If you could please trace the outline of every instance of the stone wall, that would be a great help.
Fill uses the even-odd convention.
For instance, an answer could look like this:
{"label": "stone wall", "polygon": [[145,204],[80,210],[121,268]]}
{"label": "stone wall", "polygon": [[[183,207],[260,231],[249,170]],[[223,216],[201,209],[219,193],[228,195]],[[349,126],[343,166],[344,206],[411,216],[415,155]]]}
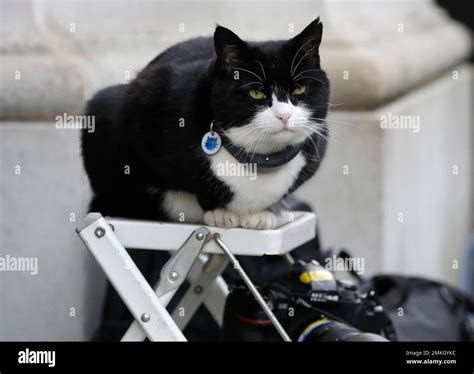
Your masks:
{"label": "stone wall", "polygon": [[[0,255],[38,257],[39,274],[0,272],[0,340],[85,340],[90,337],[97,320],[103,293],[104,279],[98,267],[75,235],[74,229],[85,212],[90,192],[81,164],[77,130],[56,130],[53,119],[56,115],[80,113],[91,94],[104,86],[127,81],[152,58],[167,46],[197,35],[211,35],[216,22],[231,28],[245,39],[289,38],[318,15],[323,18],[325,34],[321,51],[323,66],[328,72],[333,85],[330,120],[333,135],[326,160],[317,176],[298,193],[315,207],[319,216],[320,230],[324,246],[344,246],[365,260],[367,274],[389,271],[422,275],[457,283],[458,275],[451,262],[459,257],[472,225],[472,121],[470,109],[472,80],[469,68],[459,66],[469,53],[470,42],[468,33],[429,1],[347,2],[313,1],[202,1],[115,1],[2,0],[0,16],[1,43],[0,48]],[[390,114],[397,116],[414,116],[420,119],[420,132],[381,129],[381,118]]]}

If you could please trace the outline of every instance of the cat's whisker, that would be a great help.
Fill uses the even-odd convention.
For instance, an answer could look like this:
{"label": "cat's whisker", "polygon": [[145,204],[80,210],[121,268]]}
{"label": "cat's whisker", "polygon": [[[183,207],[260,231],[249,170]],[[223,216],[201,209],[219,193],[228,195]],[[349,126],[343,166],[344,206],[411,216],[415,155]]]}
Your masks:
{"label": "cat's whisker", "polygon": [[294,74],[295,73],[297,69],[300,64],[308,54],[312,52],[314,49],[319,47],[319,45],[316,45],[314,46],[307,51],[299,61],[297,65],[295,67],[292,73],[293,76]]}
{"label": "cat's whisker", "polygon": [[293,58],[292,61],[290,68],[290,73],[292,77],[294,75],[294,71],[296,71],[296,67],[294,70],[293,68],[295,60],[299,52],[309,43],[317,39],[315,38],[317,37],[313,37],[309,39],[298,49]]}
{"label": "cat's whisker", "polygon": [[[251,127],[247,129],[246,130],[244,133],[240,134],[240,136],[234,141],[237,142],[237,143],[245,137],[252,133],[253,132],[258,130],[258,128],[256,127]],[[228,136],[228,132],[226,135]]]}
{"label": "cat's whisker", "polygon": [[295,79],[302,74],[307,72],[314,71],[321,71],[321,69],[309,69],[305,70],[299,73],[294,77],[292,78]]}
{"label": "cat's whisker", "polygon": [[237,88],[240,89],[249,85],[256,84],[262,85],[261,84],[263,83],[259,81],[254,81],[243,85]]}
{"label": "cat's whisker", "polygon": [[[334,131],[334,126],[341,125],[351,125],[353,124],[345,123],[347,124],[341,123],[332,123],[331,121],[325,120],[320,120],[309,117],[307,123],[313,124],[319,126],[317,127],[323,129],[326,131],[330,133],[332,131]],[[328,125],[332,125],[333,126],[328,126]]]}
{"label": "cat's whisker", "polygon": [[240,70],[251,74],[258,78],[261,82],[265,81],[257,74],[249,70],[243,68],[231,67],[231,70]]}
{"label": "cat's whisker", "polygon": [[307,117],[310,119],[314,120],[323,121],[329,123],[339,124],[344,125],[348,125],[352,126],[355,124],[353,123],[342,121],[331,119],[326,118],[326,119],[319,118],[315,117]]}
{"label": "cat's whisker", "polygon": [[327,141],[329,141],[330,138],[332,141],[339,142],[340,140],[339,134],[328,127],[323,127],[325,128],[318,127],[318,129],[316,129],[308,125],[303,125],[301,126],[311,131]]}
{"label": "cat's whisker", "polygon": [[[257,134],[256,138],[253,142],[252,144],[253,148],[254,149],[251,157],[250,158],[252,159],[255,153],[260,140],[265,133],[264,129],[260,129],[262,130]],[[249,155],[252,148],[250,145],[248,148],[248,153]]]}
{"label": "cat's whisker", "polygon": [[241,149],[237,154],[243,153],[244,151],[245,150],[250,149],[251,145],[257,140],[259,135],[264,131],[264,129],[258,128],[254,128],[254,130],[258,130],[260,131],[255,131],[255,134],[252,135],[245,144],[245,145],[241,147]]}
{"label": "cat's whisker", "polygon": [[319,153],[319,148],[316,143],[313,139],[313,138],[310,137],[312,143],[314,148],[316,151],[316,152],[318,159],[319,163],[321,161],[321,157]]}
{"label": "cat's whisker", "polygon": [[259,60],[256,60],[259,64],[262,70],[263,75],[266,81],[266,79],[267,79],[264,68],[262,64]]}
{"label": "cat's whisker", "polygon": [[[313,130],[313,134],[314,133],[319,137],[328,142],[329,142],[330,139],[328,139],[330,138],[318,132],[314,132]],[[310,131],[312,131],[311,129]]]}
{"label": "cat's whisker", "polygon": [[[265,132],[269,128],[276,127],[271,125],[270,126],[266,125],[262,126],[259,126],[253,127],[249,129],[243,133],[236,139],[233,142],[239,145],[243,148],[248,148],[251,144],[251,143],[256,137],[260,135],[261,132]],[[245,137],[249,137],[249,138],[242,147],[241,143],[239,142],[245,138]]]}
{"label": "cat's whisker", "polygon": [[266,138],[267,138],[269,134],[266,132],[264,132],[261,136],[259,141],[258,141],[254,150],[254,154],[255,153],[257,149],[261,144],[265,144]]}
{"label": "cat's whisker", "polygon": [[[246,136],[253,132],[253,131],[257,131],[256,130],[255,128],[249,128],[236,139],[234,140],[237,142],[241,140]],[[228,132],[226,132],[226,136],[228,136]]]}
{"label": "cat's whisker", "polygon": [[[232,141],[241,148],[237,153],[240,154],[246,152],[247,156],[246,157],[251,159],[258,151],[262,146],[274,132],[268,131],[270,129],[280,128],[281,126],[274,121],[268,120],[270,121],[261,122],[256,126],[248,128],[240,134],[238,138]],[[309,136],[311,134],[315,134],[320,138],[327,142],[330,138],[333,140],[338,140],[339,136],[331,127],[327,126],[328,123],[333,121],[316,117],[305,117],[300,117],[294,118],[295,122],[291,127],[297,129],[299,128],[305,135],[309,137],[311,142],[315,148],[315,152],[319,152],[313,137]],[[241,143],[244,138],[245,142]]]}
{"label": "cat's whisker", "polygon": [[301,124],[300,127],[303,128],[307,129],[320,136],[327,140],[329,140],[329,139],[328,135],[325,134],[317,129],[305,124]]}
{"label": "cat's whisker", "polygon": [[[305,125],[311,124],[320,125],[327,125],[327,123],[323,121],[319,122],[312,119],[314,117],[300,117],[295,119],[297,122],[292,126],[295,127],[300,127],[298,126],[302,124]],[[328,126],[317,126],[318,128],[323,130],[327,128],[329,132],[329,130]]]}
{"label": "cat's whisker", "polygon": [[236,153],[239,155],[245,151],[253,142],[257,138],[258,134],[259,133],[255,133],[241,146],[240,147],[241,149]]}
{"label": "cat's whisker", "polygon": [[320,157],[318,148],[316,143],[312,137],[310,136],[310,132],[309,134],[305,132],[305,129],[303,129],[303,131],[309,138],[311,143],[316,151],[318,159],[318,161],[321,161],[321,157]]}
{"label": "cat's whisker", "polygon": [[322,123],[309,120],[304,124],[313,128],[312,125],[314,125],[317,130],[322,132],[325,133],[332,134],[334,133],[335,135],[335,132],[333,128],[328,126],[320,126],[322,125],[326,125],[326,123]]}
{"label": "cat's whisker", "polygon": [[252,144],[253,146],[253,150],[249,147],[248,151],[249,151],[248,153],[252,152],[252,156],[251,154],[250,159],[253,159],[254,156],[260,140],[262,138],[262,134],[264,134],[264,132],[262,130],[259,134],[258,139]]}
{"label": "cat's whisker", "polygon": [[298,81],[302,79],[312,79],[317,81],[321,83],[325,83],[324,82],[314,77],[308,76],[303,76],[299,78],[294,81]]}

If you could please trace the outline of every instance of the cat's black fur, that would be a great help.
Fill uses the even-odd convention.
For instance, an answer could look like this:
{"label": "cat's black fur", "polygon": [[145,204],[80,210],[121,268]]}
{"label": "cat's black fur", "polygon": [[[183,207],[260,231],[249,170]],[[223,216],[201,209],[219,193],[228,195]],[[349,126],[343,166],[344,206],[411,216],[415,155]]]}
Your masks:
{"label": "cat's black fur", "polygon": [[[322,33],[321,23],[317,19],[301,33],[289,41],[276,41],[244,43],[228,29],[217,27],[214,37],[201,37],[180,43],[166,50],[149,63],[130,84],[114,86],[99,92],[88,102],[87,115],[95,116],[96,131],[92,133],[84,131],[82,135],[82,147],[84,163],[94,194],[90,210],[113,216],[158,220],[170,219],[160,203],[166,190],[186,191],[196,195],[199,203],[205,211],[225,206],[234,198],[231,189],[216,177],[209,168],[209,158],[200,147],[202,138],[213,120],[217,131],[233,126],[241,126],[247,123],[259,106],[272,105],[266,100],[256,102],[248,97],[248,89],[238,89],[243,85],[255,81],[255,77],[242,71],[239,80],[234,80],[232,67],[261,72],[258,62],[262,64],[267,76],[261,90],[269,90],[274,83],[278,84],[277,96],[282,96],[294,87],[289,71],[296,52],[307,53],[297,70],[315,70],[307,73],[313,78],[304,79],[309,93],[303,97],[290,99],[296,106],[301,99],[312,108],[314,117],[324,119],[327,113],[329,96],[329,83],[325,73],[320,68],[318,48]],[[314,133],[305,143],[303,149],[307,164],[287,192],[291,193],[315,173],[325,152],[326,140]]]}

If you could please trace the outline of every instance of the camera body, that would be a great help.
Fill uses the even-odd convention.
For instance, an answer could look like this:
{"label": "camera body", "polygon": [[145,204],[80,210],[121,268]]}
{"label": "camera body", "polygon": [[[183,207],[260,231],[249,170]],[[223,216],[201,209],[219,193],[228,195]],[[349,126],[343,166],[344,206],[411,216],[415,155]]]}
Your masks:
{"label": "camera body", "polygon": [[[332,273],[313,260],[308,263],[300,261],[293,264],[289,272],[276,282],[258,286],[259,291],[293,341],[383,341],[388,340],[380,335],[390,331],[391,324],[389,319],[373,290],[360,291],[353,283],[335,279]],[[280,337],[267,316],[243,283],[237,283],[231,287],[226,303],[224,315],[223,340],[258,341],[281,341]]]}

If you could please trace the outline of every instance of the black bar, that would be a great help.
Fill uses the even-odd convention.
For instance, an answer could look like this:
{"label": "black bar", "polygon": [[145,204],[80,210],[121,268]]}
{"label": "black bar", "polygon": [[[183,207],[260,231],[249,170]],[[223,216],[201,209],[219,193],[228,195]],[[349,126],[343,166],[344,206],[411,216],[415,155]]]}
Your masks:
{"label": "black bar", "polygon": [[[273,368],[279,373],[286,370],[290,373],[298,373],[299,369],[311,370],[314,374],[323,368],[335,373],[349,370],[354,373],[373,369],[380,373],[388,372],[403,373],[408,372],[445,373],[474,373],[474,344],[453,342],[379,343],[258,343],[123,343],[41,342],[1,342],[0,347],[0,373],[45,372],[67,373],[73,371],[86,373],[101,370],[105,373],[128,370],[132,373],[151,372],[183,373],[187,365],[191,365],[190,373],[204,373],[215,370],[223,373],[229,371],[247,373],[253,368],[261,367],[266,372]],[[48,361],[46,353],[41,356],[52,365],[52,354],[54,350],[54,368],[46,363],[19,363],[19,359],[26,359],[27,348],[29,352],[29,359],[37,358],[36,351],[51,352]]]}

